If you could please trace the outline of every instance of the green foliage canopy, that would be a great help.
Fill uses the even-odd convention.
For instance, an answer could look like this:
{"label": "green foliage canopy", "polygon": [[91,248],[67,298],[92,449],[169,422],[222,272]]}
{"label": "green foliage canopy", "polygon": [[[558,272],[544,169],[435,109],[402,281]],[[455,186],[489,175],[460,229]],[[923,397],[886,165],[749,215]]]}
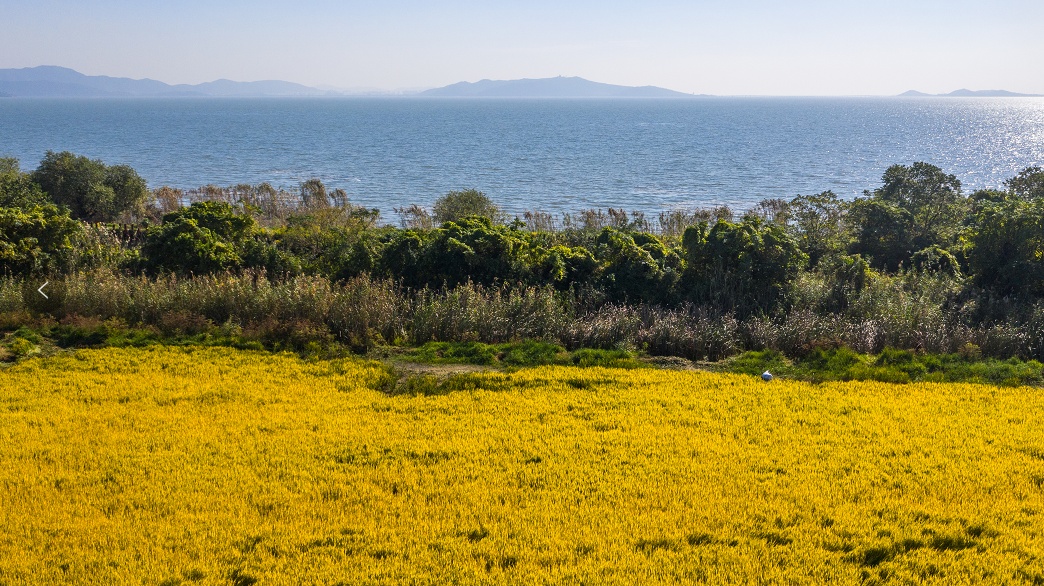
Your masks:
{"label": "green foliage canopy", "polygon": [[165,271],[188,274],[203,274],[238,268],[243,265],[242,255],[245,243],[256,227],[254,220],[248,216],[236,214],[234,208],[229,204],[221,202],[198,202],[184,209],[165,215],[161,226],[152,228],[147,232],[142,251],[146,268],[154,272]]}
{"label": "green foliage canopy", "polygon": [[72,249],[71,238],[81,229],[81,225],[69,217],[67,211],[51,204],[29,206],[24,208],[0,207],[0,274],[25,276],[42,274],[61,269],[64,262]]}
{"label": "green foliage canopy", "polygon": [[883,186],[853,202],[849,208],[849,216],[855,239],[850,251],[870,258],[873,266],[893,271],[909,263],[916,252],[933,247],[947,250],[954,244],[970,207],[967,198],[962,195],[960,181],[953,175],[944,173],[939,167],[922,162],[917,162],[910,166],[894,165],[888,168],[882,178]]}
{"label": "green foliage canopy", "polygon": [[642,233],[631,234],[606,226],[597,238],[595,255],[602,265],[601,278],[601,287],[609,299],[615,301],[642,300],[652,303],[664,303],[669,301],[680,275],[682,262],[680,256],[668,249],[653,235]]}
{"label": "green foliage canopy", "polygon": [[970,238],[971,246],[968,252],[969,267],[976,283],[1004,295],[1021,295],[1044,296],[1044,197],[1027,201],[1016,196],[999,202],[989,202],[982,206],[975,219],[975,227]]}
{"label": "green foliage canopy", "polygon": [[47,196],[40,187],[29,175],[20,171],[17,159],[11,158],[0,158],[0,207],[28,208],[48,203]]}
{"label": "green foliage canopy", "polygon": [[802,252],[794,238],[779,224],[766,224],[758,217],[748,216],[740,224],[721,220],[708,230],[706,223],[691,227],[683,234],[683,246],[687,263],[683,284],[687,298],[698,304],[705,304],[747,315],[770,312],[784,304],[786,291],[807,262],[808,256]]}
{"label": "green foliage canopy", "polygon": [[1004,183],[1013,197],[1027,201],[1044,199],[1044,169],[1038,166],[1029,167],[1021,171],[1013,178]]}
{"label": "green foliage canopy", "polygon": [[468,189],[460,191],[452,191],[437,199],[433,207],[434,220],[439,223],[454,222],[470,216],[475,216],[485,218],[496,224],[503,223],[505,216],[498,206],[484,193],[475,189]]}
{"label": "green foliage canopy", "polygon": [[74,218],[98,222],[113,221],[141,215],[149,195],[145,181],[130,167],[125,165],[107,166],[101,161],[75,155],[67,151],[59,153],[48,151],[38,167],[31,176],[54,201],[69,208]]}
{"label": "green foliage canopy", "polygon": [[827,256],[843,253],[851,240],[846,223],[846,203],[830,190],[814,195],[799,195],[788,203],[788,220],[794,231],[799,246],[809,257],[809,268],[815,268]]}

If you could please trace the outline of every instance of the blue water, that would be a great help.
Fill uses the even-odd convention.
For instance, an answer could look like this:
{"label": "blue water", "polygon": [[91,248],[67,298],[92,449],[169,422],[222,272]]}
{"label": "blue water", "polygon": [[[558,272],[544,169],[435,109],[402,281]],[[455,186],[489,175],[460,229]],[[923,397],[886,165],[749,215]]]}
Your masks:
{"label": "blue water", "polygon": [[474,187],[485,192],[512,214],[527,210],[558,212],[609,206],[649,212],[724,204],[742,210],[765,198],[832,191],[849,198],[879,186],[882,173],[891,164],[926,160],[958,176],[967,190],[999,186],[1023,167],[1044,164],[1044,99],[822,98],[704,98],[687,100],[220,99],[52,100],[0,99],[0,156],[17,156],[25,170],[34,168],[47,150],[64,150],[134,167],[154,187],[169,185],[182,188],[267,182],[290,189],[313,176],[347,191],[353,203],[380,208],[387,219],[394,207],[416,203],[427,206],[446,191]]}

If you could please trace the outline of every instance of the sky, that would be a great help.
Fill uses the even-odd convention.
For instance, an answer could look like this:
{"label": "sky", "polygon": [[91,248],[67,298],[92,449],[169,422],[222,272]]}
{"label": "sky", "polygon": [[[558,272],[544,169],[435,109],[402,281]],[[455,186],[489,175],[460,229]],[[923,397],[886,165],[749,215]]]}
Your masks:
{"label": "sky", "polygon": [[789,2],[763,0],[623,1],[377,0],[371,1],[295,0],[182,0],[178,2],[146,0],[1,0],[0,69],[60,64],[90,75],[156,79],[168,83],[198,83],[223,78],[239,81],[278,79],[326,88],[399,90],[438,87],[461,81],[577,76],[600,82],[637,86],[654,85],[685,92],[721,95],[894,95],[910,89],[939,94],[958,89],[995,89],[1044,94],[1044,0],[797,0]]}

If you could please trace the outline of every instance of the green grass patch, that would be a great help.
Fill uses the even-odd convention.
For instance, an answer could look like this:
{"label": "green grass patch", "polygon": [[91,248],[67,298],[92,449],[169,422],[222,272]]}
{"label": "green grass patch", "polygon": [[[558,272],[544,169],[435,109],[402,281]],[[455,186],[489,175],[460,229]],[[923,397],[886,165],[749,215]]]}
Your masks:
{"label": "green grass patch", "polygon": [[497,362],[497,350],[495,346],[479,342],[430,342],[404,355],[409,359],[414,361],[435,364],[458,364],[491,365]]}
{"label": "green grass patch", "polygon": [[762,351],[749,351],[725,361],[725,370],[730,372],[760,376],[764,371],[769,371],[776,375],[789,375],[793,377],[796,373],[791,364],[780,352],[773,350],[764,350]]}
{"label": "green grass patch", "polygon": [[486,344],[479,342],[429,342],[402,355],[405,360],[434,364],[466,364],[486,366],[497,366],[520,367],[557,364],[590,367],[636,368],[644,366],[629,352],[623,350],[581,349],[571,352],[556,344],[537,340],[496,344]]}
{"label": "green grass patch", "polygon": [[645,366],[637,361],[632,354],[624,350],[584,349],[579,349],[571,354],[568,364],[581,367],[637,368]]}
{"label": "green grass patch", "polygon": [[545,341],[531,340],[500,345],[500,355],[502,363],[513,366],[530,366],[552,364],[559,360],[561,355],[565,353],[564,347]]}
{"label": "green grass patch", "polygon": [[756,376],[767,370],[780,377],[816,382],[835,381],[859,381],[868,380],[901,384],[912,382],[960,382],[1015,386],[1025,385],[1036,386],[1044,385],[1044,364],[1034,360],[981,358],[975,353],[966,351],[952,354],[929,354],[891,348],[887,348],[877,355],[862,355],[847,348],[820,349],[799,360],[789,360],[779,352],[772,350],[746,352],[724,362],[724,370]]}

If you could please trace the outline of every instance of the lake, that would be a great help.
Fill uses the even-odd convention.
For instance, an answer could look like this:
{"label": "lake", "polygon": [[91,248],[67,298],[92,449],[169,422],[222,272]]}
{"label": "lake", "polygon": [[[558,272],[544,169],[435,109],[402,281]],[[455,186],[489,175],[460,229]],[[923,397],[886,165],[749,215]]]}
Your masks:
{"label": "lake", "polygon": [[265,182],[291,189],[311,177],[347,191],[353,203],[380,208],[387,219],[395,207],[415,203],[427,206],[447,191],[474,187],[485,192],[512,214],[531,209],[556,213],[609,206],[648,212],[722,205],[744,210],[763,198],[786,198],[830,189],[848,199],[880,185],[880,177],[889,165],[925,160],[959,177],[967,190],[998,186],[1026,166],[1044,165],[1044,98],[743,98],[657,100],[362,99],[0,99],[0,156],[17,156],[25,170],[34,168],[47,150],[64,150],[135,168],[153,188],[165,185],[183,188]]}

